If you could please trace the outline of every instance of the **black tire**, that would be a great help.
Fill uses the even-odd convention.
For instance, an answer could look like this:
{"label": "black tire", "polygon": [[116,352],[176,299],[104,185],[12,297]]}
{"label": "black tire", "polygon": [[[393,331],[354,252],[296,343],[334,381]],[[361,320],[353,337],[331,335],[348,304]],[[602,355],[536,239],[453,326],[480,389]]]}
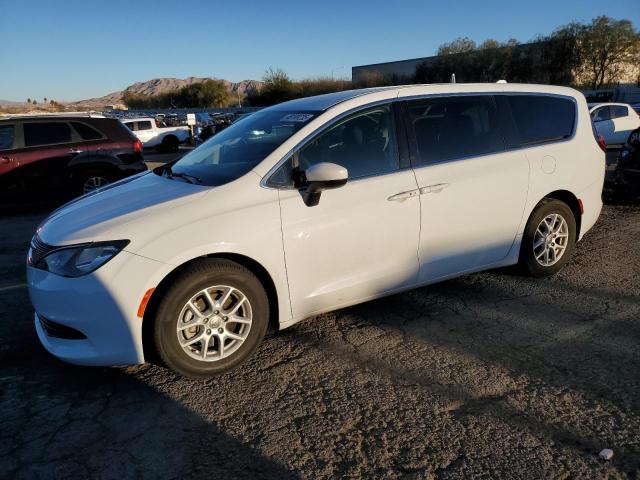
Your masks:
{"label": "black tire", "polygon": [[178,138],[173,135],[169,135],[164,137],[161,143],[156,149],[161,152],[172,153],[179,151],[179,142]]}
{"label": "black tire", "polygon": [[[265,335],[269,322],[269,303],[264,287],[253,273],[241,265],[225,259],[204,259],[187,267],[164,293],[158,304],[153,325],[153,335],[156,351],[162,363],[173,370],[188,377],[197,378],[209,377],[225,373],[240,365],[244,361],[255,351]],[[252,320],[244,341],[227,357],[210,361],[197,360],[188,354],[179,343],[177,329],[180,315],[188,301],[200,291],[216,285],[222,285],[232,287],[242,292],[249,302]],[[213,327],[213,314],[207,326],[197,326],[193,339],[208,327]],[[195,343],[193,355],[203,351],[202,343]],[[206,349],[220,349],[219,344],[214,340]],[[220,331],[228,327],[230,323],[220,325]],[[216,315],[218,322],[221,317]]]}
{"label": "black tire", "polygon": [[[535,208],[529,219],[525,229],[520,249],[519,262],[519,266],[524,273],[534,277],[547,277],[552,275],[559,271],[570,259],[575,248],[576,236],[576,222],[574,214],[570,207],[560,200],[545,198]],[[566,248],[558,260],[551,265],[546,266],[541,263],[545,257],[538,261],[534,252],[534,243],[536,240],[536,231],[543,220],[552,214],[556,214],[565,220],[568,230],[566,241]],[[550,242],[555,242],[555,239],[550,239]]]}
{"label": "black tire", "polygon": [[101,187],[113,182],[116,178],[114,174],[110,170],[103,168],[92,168],[83,171],[78,174],[75,179],[76,190],[79,195],[90,192],[87,190],[87,186],[91,184],[96,187]]}

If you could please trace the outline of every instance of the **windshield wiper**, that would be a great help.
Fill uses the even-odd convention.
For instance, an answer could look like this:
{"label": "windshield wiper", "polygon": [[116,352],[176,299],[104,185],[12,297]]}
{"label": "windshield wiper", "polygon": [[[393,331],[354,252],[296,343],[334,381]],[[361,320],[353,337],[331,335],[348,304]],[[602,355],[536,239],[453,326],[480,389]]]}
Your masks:
{"label": "windshield wiper", "polygon": [[164,170],[164,172],[168,178],[179,178],[183,179],[189,183],[194,184],[200,184],[204,181],[202,179],[196,176],[188,174],[181,172],[173,172],[170,166]]}
{"label": "windshield wiper", "polygon": [[204,181],[202,179],[196,176],[195,176],[180,172],[171,172],[169,173],[171,177],[175,177],[183,179],[193,184],[200,184]]}

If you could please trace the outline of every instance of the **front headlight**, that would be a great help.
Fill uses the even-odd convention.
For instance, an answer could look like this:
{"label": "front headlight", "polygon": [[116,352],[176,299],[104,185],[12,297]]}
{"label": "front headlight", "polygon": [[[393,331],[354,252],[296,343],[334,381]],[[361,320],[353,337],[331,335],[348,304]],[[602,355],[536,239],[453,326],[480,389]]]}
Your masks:
{"label": "front headlight", "polygon": [[[59,248],[46,255],[32,266],[66,277],[78,277],[92,272],[99,268],[106,263],[122,250],[129,242],[129,240],[117,240],[119,241],[100,242]],[[29,258],[32,257],[30,251]]]}

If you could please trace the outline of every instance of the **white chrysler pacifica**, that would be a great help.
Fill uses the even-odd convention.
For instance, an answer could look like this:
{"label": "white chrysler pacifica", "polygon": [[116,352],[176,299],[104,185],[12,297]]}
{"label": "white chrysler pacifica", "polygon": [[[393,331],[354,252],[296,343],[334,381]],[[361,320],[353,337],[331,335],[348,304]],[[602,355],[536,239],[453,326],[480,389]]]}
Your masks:
{"label": "white chrysler pacifica", "polygon": [[182,374],[198,377],[219,374],[238,365],[256,350],[269,325],[281,330],[312,315],[472,272],[514,264],[536,277],[550,276],[568,262],[578,240],[593,226],[600,212],[606,158],[595,140],[585,97],[573,89],[545,86],[505,84],[459,84],[392,87],[349,91],[296,100],[262,110],[230,126],[175,163],[120,181],[69,203],[51,214],[38,228],[28,255],[27,277],[37,333],[44,347],[61,360],[84,365],[136,364],[154,357]]}

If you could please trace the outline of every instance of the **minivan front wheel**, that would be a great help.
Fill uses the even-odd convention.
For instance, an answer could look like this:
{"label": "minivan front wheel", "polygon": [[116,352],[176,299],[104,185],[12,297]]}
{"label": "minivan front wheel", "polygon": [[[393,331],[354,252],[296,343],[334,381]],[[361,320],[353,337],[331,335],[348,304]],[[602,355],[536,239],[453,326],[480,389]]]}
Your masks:
{"label": "minivan front wheel", "polygon": [[236,367],[253,353],[265,335],[268,326],[269,308],[267,296],[261,283],[254,274],[240,264],[224,259],[204,259],[188,267],[164,293],[157,308],[154,329],[155,345],[160,358],[169,368],[191,377],[208,377],[226,372]]}
{"label": "minivan front wheel", "polygon": [[520,265],[526,273],[536,277],[546,277],[554,274],[562,268],[569,260],[575,247],[576,231],[576,222],[573,212],[565,203],[555,199],[544,199],[535,209],[526,226],[521,246],[520,257]]}

